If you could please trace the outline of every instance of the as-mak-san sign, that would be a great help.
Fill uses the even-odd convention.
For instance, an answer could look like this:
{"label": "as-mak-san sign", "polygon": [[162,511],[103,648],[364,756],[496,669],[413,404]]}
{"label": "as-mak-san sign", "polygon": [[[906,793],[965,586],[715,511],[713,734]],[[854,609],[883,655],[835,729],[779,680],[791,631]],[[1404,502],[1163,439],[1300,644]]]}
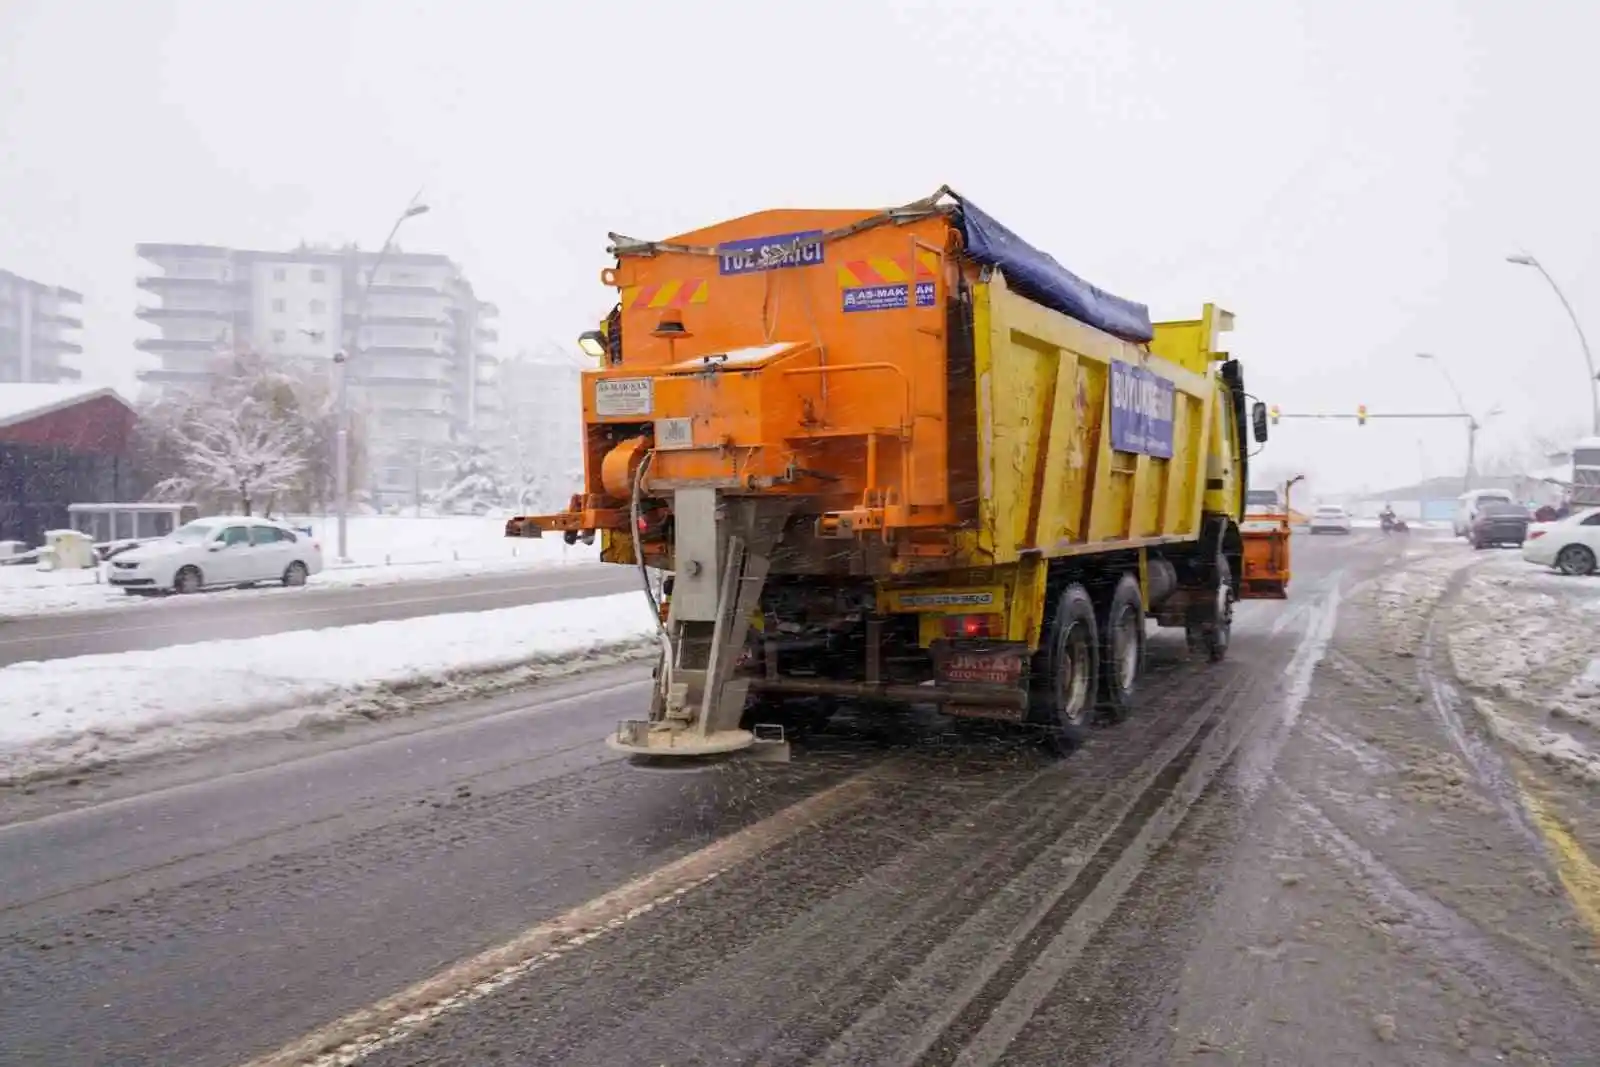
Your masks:
{"label": "as-mak-san sign", "polygon": [[1110,411],[1112,448],[1118,451],[1144,454],[1159,458],[1171,458],[1174,452],[1175,386],[1173,382],[1142,367],[1119,361],[1112,361],[1110,382],[1111,398]]}

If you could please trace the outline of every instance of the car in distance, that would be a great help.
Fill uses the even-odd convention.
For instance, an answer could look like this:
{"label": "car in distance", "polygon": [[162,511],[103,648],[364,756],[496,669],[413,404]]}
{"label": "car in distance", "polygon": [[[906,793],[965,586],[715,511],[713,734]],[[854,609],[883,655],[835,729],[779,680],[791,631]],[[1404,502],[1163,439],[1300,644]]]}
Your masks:
{"label": "car in distance", "polygon": [[1496,501],[1481,502],[1469,530],[1469,539],[1475,549],[1504,545],[1522,546],[1527,539],[1531,516],[1527,508],[1521,504]]}
{"label": "car in distance", "polygon": [[324,567],[320,543],[304,533],[274,520],[248,516],[217,516],[191,521],[165,537],[119,554],[107,562],[107,581],[131,594],[155,592],[193,593],[209,587],[251,585],[263,582],[280,582],[286,586],[300,586]]}
{"label": "car in distance", "polygon": [[1459,496],[1452,524],[1455,536],[1471,539],[1472,526],[1480,510],[1486,505],[1492,503],[1515,503],[1509,491],[1497,489],[1478,489],[1469,491]]}
{"label": "car in distance", "polygon": [[1324,533],[1351,534],[1353,526],[1352,517],[1347,509],[1339,505],[1319,505],[1312,513],[1309,524],[1309,533],[1314,534]]}

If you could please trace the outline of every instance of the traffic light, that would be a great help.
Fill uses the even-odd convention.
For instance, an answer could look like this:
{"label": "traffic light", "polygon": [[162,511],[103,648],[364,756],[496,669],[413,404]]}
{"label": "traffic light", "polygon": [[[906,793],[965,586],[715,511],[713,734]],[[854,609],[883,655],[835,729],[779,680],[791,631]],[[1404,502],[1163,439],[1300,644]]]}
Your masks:
{"label": "traffic light", "polygon": [[1273,405],[1270,409],[1271,423],[1276,426],[1279,422],[1281,414],[1281,408],[1277,405]]}
{"label": "traffic light", "polygon": [[1368,415],[1366,405],[1362,404],[1357,406],[1357,415],[1358,425],[1366,425]]}

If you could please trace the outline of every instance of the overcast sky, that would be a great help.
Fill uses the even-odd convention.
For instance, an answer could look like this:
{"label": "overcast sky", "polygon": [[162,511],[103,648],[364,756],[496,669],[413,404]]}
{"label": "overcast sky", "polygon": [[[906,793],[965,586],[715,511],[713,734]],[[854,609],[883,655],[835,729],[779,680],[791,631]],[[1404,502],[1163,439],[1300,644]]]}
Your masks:
{"label": "overcast sky", "polygon": [[[134,243],[160,241],[280,248],[305,240],[376,244],[418,186],[434,210],[407,225],[403,246],[453,256],[502,311],[502,351],[575,336],[614,299],[598,283],[607,229],[657,238],[767,206],[880,206],[914,199],[947,182],[1096,284],[1150,304],[1157,317],[1187,317],[1213,299],[1239,316],[1232,343],[1252,391],[1290,411],[1435,411],[1455,406],[1436,369],[1412,353],[1438,352],[1474,409],[1505,408],[1484,433],[1485,450],[1508,449],[1531,430],[1586,430],[1589,410],[1581,352],[1558,302],[1535,272],[1503,263],[1504,253],[1526,247],[1546,263],[1600,343],[1600,151],[1598,147],[1600,5],[1590,0],[1237,0],[921,4],[858,0],[554,3],[373,0],[0,0],[0,267],[86,293],[85,372],[129,388],[138,365]],[[1461,469],[1465,434],[1442,423],[1285,424],[1271,442],[1272,461],[1310,466],[1321,485],[1381,485]]]}

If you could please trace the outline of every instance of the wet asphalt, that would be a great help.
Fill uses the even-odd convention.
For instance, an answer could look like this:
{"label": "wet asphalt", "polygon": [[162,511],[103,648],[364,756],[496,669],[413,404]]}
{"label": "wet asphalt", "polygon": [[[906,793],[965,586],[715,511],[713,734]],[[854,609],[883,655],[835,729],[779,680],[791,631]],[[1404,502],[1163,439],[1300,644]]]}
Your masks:
{"label": "wet asphalt", "polygon": [[290,631],[352,625],[430,615],[483,611],[526,604],[628,592],[639,588],[638,576],[626,568],[597,564],[581,564],[537,570],[507,571],[444,579],[419,580],[387,585],[251,589],[208,592],[186,597],[156,597],[108,610],[50,615],[0,617],[0,665],[85,655],[142,650],[201,641],[255,637]]}
{"label": "wet asphalt", "polygon": [[[782,765],[743,763],[687,775],[639,771],[598,743],[615,720],[639,714],[648,681],[643,668],[614,669],[434,717],[103,775],[0,799],[0,1064],[240,1065],[676,861],[688,861],[845,782],[861,787],[824,820],[578,940],[429,1021],[318,1062],[399,1065],[1422,1063],[1507,1062],[1579,1064],[1595,1048],[1593,987],[1548,962],[1591,967],[1560,896],[1538,881],[1538,850],[1485,804],[1369,813],[1362,805],[1385,791],[1351,776],[1394,773],[1433,737],[1432,717],[1392,705],[1397,667],[1349,602],[1407,553],[1374,533],[1345,539],[1297,538],[1293,600],[1242,606],[1229,659],[1217,666],[1189,661],[1180,634],[1153,638],[1141,708],[1062,761],[1021,739],[919,718],[889,733],[844,721]],[[1492,917],[1438,887],[1447,880],[1491,886]],[[1534,962],[1516,945],[1566,938]],[[1313,741],[1340,729],[1340,748]]]}

